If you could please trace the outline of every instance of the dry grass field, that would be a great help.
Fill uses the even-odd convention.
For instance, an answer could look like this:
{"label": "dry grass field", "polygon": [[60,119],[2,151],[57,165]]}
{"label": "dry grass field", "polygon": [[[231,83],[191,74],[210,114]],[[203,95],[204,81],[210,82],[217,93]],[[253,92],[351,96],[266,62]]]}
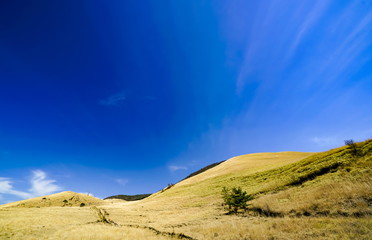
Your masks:
{"label": "dry grass field", "polygon": [[2,205],[4,207],[22,207],[26,208],[35,207],[57,207],[88,206],[94,206],[103,204],[104,202],[103,200],[87,195],[88,194],[77,193],[69,191],[59,193],[46,196],[34,198]]}
{"label": "dry grass field", "polygon": [[[358,144],[359,156],[353,155],[347,146],[320,153],[305,153],[291,152],[251,154],[233,158],[217,166],[139,201],[129,202],[118,200],[102,200],[69,192],[45,196],[51,204],[42,204],[43,197],[15,203],[0,206],[0,239],[217,239],[372,239],[372,139]],[[230,187],[238,186],[254,196],[247,210],[231,215],[222,205],[221,191],[224,186]],[[86,204],[79,208],[82,201]]]}

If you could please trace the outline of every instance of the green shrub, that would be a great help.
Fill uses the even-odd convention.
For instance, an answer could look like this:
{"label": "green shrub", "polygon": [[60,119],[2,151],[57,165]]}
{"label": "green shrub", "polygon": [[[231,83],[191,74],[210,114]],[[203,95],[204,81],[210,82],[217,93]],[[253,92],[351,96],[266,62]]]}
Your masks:
{"label": "green shrub", "polygon": [[228,209],[232,212],[238,212],[239,209],[246,210],[247,206],[247,201],[253,200],[253,196],[248,194],[239,187],[234,187],[230,189],[225,187],[222,190],[222,196],[224,203],[224,205],[228,207]]}
{"label": "green shrub", "polygon": [[349,140],[345,140],[345,145],[347,145],[349,149],[351,154],[356,157],[360,157],[362,155],[361,152],[361,151],[358,145],[351,139]]}

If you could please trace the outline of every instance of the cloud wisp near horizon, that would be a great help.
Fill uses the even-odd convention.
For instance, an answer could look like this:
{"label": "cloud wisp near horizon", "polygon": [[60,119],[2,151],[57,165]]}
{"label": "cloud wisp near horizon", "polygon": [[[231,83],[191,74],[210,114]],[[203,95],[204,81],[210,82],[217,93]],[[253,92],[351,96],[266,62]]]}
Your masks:
{"label": "cloud wisp near horizon", "polygon": [[22,199],[26,199],[36,197],[47,195],[57,192],[62,190],[62,188],[56,184],[56,180],[48,179],[47,174],[41,170],[34,170],[31,177],[27,183],[32,187],[26,191],[20,191],[15,189],[13,185],[14,181],[12,178],[0,177],[0,195],[8,195],[15,196]]}
{"label": "cloud wisp near horizon", "polygon": [[[60,183],[66,191],[90,192],[99,197],[106,197],[110,195],[148,193],[158,191],[168,184],[177,182],[192,172],[212,163],[221,161],[238,155],[259,152],[296,151],[317,152],[340,146],[345,139],[364,140],[372,136],[372,113],[369,106],[372,101],[372,1],[305,0],[301,1],[279,0],[258,1],[248,0],[189,1],[185,0],[173,1],[135,0],[100,2],[76,1],[51,2],[42,0],[20,4],[10,1],[0,3],[0,163],[1,189],[9,195],[21,197],[57,191]],[[33,174],[35,187],[28,188],[29,181],[17,181],[34,169],[44,169]],[[46,173],[57,182],[47,179]],[[8,201],[4,194],[1,202]]]}

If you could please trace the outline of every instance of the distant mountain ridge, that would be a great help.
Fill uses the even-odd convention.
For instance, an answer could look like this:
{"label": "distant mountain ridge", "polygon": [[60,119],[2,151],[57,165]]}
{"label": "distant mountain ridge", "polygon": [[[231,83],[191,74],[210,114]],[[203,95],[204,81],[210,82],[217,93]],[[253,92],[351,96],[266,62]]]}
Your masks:
{"label": "distant mountain ridge", "polygon": [[[117,195],[111,196],[104,198],[104,200],[113,199],[119,199],[127,201],[134,201],[141,200],[148,197],[153,194],[139,194],[135,195]],[[190,174],[186,177],[184,179],[180,180],[180,182],[184,180],[192,177],[202,173],[222,163],[227,160],[218,162],[214,163],[213,163],[202,168]]]}
{"label": "distant mountain ridge", "polygon": [[197,175],[202,173],[222,163],[226,161],[227,160],[224,160],[219,162],[213,163],[204,167],[203,168],[196,171],[188,175],[188,176],[181,180],[182,181]]}
{"label": "distant mountain ridge", "polygon": [[127,201],[134,201],[141,200],[148,197],[149,196],[153,194],[138,194],[136,195],[117,195],[111,196],[104,198],[104,200],[111,199],[119,199]]}

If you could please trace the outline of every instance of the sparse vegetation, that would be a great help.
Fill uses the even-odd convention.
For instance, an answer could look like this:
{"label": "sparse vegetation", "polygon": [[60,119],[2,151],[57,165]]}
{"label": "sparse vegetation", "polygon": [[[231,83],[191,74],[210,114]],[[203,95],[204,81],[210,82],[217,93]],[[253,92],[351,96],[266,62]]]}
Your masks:
{"label": "sparse vegetation", "polygon": [[344,141],[347,146],[349,147],[350,151],[351,154],[356,157],[360,157],[362,154],[357,144],[351,139],[350,140],[346,140]]}
{"label": "sparse vegetation", "polygon": [[163,192],[170,189],[171,188],[176,184],[170,183],[169,183],[166,188],[162,189],[161,192]]}

